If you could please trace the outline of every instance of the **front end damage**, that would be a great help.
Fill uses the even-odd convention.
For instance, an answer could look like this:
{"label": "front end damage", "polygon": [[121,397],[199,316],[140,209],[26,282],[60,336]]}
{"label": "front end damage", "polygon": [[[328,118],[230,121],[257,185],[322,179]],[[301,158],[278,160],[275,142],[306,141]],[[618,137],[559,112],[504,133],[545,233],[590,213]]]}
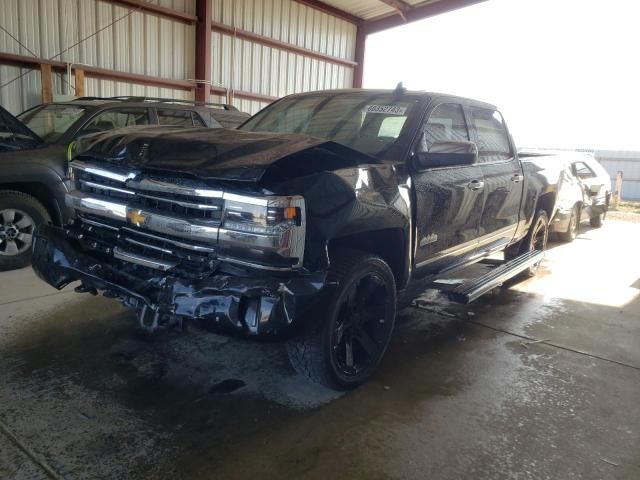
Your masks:
{"label": "front end damage", "polygon": [[[408,210],[396,183],[394,167],[337,144],[299,135],[274,136],[241,132],[150,132],[142,130],[93,137],[69,165],[74,187],[65,197],[66,204],[74,213],[74,220],[63,227],[43,226],[34,236],[33,269],[45,281],[58,289],[79,280],[78,292],[103,293],[136,310],[140,325],[148,330],[192,320],[211,330],[255,336],[286,336],[304,328],[314,315],[305,315],[335,287],[326,283],[331,242],[346,246],[375,240],[370,231],[403,231],[395,237],[408,238]],[[385,245],[390,251],[409,252],[400,245]]]}
{"label": "front end damage", "polygon": [[254,336],[277,336],[286,335],[301,326],[298,320],[312,298],[317,295],[324,285],[324,273],[313,274],[242,276],[218,272],[196,276],[157,271],[144,266],[113,258],[113,249],[83,229],[81,222],[77,221],[63,228],[47,225],[40,227],[34,239],[33,268],[41,279],[59,289],[75,281],[81,282],[75,291],[95,293],[102,292],[105,296],[118,299],[123,305],[136,309],[140,326],[151,331],[162,326],[182,325],[185,319],[193,320],[199,325],[212,331],[229,332]]}

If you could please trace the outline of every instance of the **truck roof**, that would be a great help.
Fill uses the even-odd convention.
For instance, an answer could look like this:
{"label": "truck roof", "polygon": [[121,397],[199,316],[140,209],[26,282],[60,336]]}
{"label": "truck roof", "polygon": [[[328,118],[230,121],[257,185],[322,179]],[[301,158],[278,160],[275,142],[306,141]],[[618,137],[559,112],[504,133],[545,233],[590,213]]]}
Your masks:
{"label": "truck roof", "polygon": [[396,93],[399,98],[406,97],[414,97],[429,98],[446,97],[463,104],[471,104],[490,109],[497,109],[496,105],[474,99],[445,93],[428,91],[411,90],[385,89],[374,89],[354,88],[352,89],[332,89],[309,92],[293,94],[287,97],[292,97],[316,95],[335,95],[353,93],[391,94]]}

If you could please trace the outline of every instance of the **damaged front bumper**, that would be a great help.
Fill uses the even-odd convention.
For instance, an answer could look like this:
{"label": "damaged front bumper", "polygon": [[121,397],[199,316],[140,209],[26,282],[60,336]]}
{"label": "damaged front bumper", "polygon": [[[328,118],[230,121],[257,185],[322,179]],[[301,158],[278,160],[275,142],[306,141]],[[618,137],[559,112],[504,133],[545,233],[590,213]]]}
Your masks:
{"label": "damaged front bumper", "polygon": [[251,276],[230,275],[219,273],[192,278],[155,270],[132,264],[113,255],[84,248],[81,241],[70,237],[64,229],[49,225],[42,225],[34,236],[32,265],[37,275],[43,280],[58,289],[78,280],[82,282],[76,290],[82,292],[103,292],[106,296],[119,299],[125,305],[136,309],[140,323],[144,328],[153,329],[166,324],[181,323],[184,319],[194,320],[206,328],[221,332],[232,332],[253,336],[276,336],[287,335],[304,326],[304,313],[311,300],[319,295],[325,285],[325,274],[321,272],[311,274],[291,273],[280,276],[275,274],[268,276],[261,272]]}

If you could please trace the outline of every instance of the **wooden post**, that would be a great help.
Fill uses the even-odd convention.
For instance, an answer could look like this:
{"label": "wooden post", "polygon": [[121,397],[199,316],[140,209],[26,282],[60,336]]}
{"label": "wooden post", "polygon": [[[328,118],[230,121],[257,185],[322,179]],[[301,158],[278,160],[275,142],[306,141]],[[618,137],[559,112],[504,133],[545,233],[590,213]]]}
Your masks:
{"label": "wooden post", "polygon": [[42,103],[51,103],[53,100],[52,77],[52,68],[50,64],[40,64],[41,76],[41,85]]}
{"label": "wooden post", "polygon": [[621,193],[623,181],[623,171],[618,171],[616,175],[614,192],[613,193],[612,205],[614,209],[617,209],[621,200]]}
{"label": "wooden post", "polygon": [[81,97],[85,96],[85,77],[84,73],[85,73],[83,69],[76,68],[74,71],[75,83],[75,97]]}

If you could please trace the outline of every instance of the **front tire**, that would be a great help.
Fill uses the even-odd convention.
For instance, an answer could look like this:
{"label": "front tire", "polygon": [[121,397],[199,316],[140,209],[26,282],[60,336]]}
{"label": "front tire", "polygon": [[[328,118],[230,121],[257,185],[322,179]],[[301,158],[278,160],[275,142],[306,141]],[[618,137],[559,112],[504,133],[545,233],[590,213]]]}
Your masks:
{"label": "front tire", "polygon": [[395,323],[396,309],[396,288],[393,273],[387,263],[379,257],[354,250],[342,250],[333,256],[327,282],[337,282],[337,286],[327,303],[327,310],[320,315],[317,322],[305,335],[287,341],[287,352],[291,364],[296,371],[315,382],[332,388],[349,389],[364,383],[373,373],[379,364],[389,344]]}
{"label": "front tire", "polygon": [[601,228],[603,224],[603,214],[599,214],[594,216],[590,217],[590,225],[595,228]]}
{"label": "front tire", "polygon": [[18,191],[0,191],[0,271],[10,270],[28,266],[31,262],[31,247],[33,234],[37,226],[52,221],[45,207],[35,197]]}

